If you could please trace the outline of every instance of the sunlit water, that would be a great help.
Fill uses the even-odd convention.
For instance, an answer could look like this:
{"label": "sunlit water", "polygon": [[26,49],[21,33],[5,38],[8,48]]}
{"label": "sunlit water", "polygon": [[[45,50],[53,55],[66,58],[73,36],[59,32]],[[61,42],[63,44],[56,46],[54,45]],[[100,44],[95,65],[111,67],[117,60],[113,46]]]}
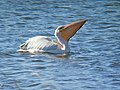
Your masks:
{"label": "sunlit water", "polygon": [[[120,1],[118,0],[0,0],[0,90],[120,90]],[[18,53],[17,50],[19,45],[29,38],[34,36],[41,35],[49,36],[54,38],[53,33],[57,26],[67,24],[73,21],[79,20],[80,19],[87,19],[87,22],[81,29],[71,40],[69,44],[71,49],[70,55],[66,56],[59,56],[48,54],[39,54],[35,55]]]}

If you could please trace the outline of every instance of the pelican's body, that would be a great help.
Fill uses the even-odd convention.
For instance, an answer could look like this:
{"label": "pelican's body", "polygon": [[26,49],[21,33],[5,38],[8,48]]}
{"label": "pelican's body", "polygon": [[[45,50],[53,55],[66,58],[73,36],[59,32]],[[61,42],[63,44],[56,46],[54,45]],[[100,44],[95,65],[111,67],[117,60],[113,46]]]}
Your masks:
{"label": "pelican's body", "polygon": [[[82,24],[78,23],[80,24],[79,26],[78,24],[79,28],[77,28],[77,30],[75,26],[75,29],[76,31],[75,31],[72,33],[66,30],[70,29],[68,28],[70,27],[71,29],[71,25],[73,27],[74,24],[75,23],[76,26],[77,26],[78,22],[75,22],[74,23],[70,24],[65,26],[60,26],[56,29],[54,34],[56,38],[56,40],[52,40],[52,39],[46,36],[37,36],[29,39],[24,43],[19,46],[20,49],[17,51],[22,52],[37,53],[41,52],[54,53],[68,53],[70,50],[68,43],[69,40],[76,32],[81,26],[80,25],[83,25],[85,22],[85,21],[83,22],[82,20]],[[66,35],[69,34],[71,35]]]}
{"label": "pelican's body", "polygon": [[26,41],[26,42],[19,46],[20,48],[19,52],[23,52],[36,53],[42,52],[53,53],[66,53],[70,51],[69,48],[65,49],[67,48],[63,49],[62,50],[62,45],[56,40],[54,40],[46,36],[38,36],[31,38]]}

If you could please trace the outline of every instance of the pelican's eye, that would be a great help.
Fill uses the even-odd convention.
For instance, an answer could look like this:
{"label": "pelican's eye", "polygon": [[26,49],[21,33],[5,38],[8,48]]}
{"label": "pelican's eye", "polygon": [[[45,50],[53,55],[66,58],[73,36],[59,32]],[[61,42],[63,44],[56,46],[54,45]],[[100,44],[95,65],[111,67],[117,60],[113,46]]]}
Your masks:
{"label": "pelican's eye", "polygon": [[61,26],[57,29],[60,31],[62,31],[64,28],[64,26]]}

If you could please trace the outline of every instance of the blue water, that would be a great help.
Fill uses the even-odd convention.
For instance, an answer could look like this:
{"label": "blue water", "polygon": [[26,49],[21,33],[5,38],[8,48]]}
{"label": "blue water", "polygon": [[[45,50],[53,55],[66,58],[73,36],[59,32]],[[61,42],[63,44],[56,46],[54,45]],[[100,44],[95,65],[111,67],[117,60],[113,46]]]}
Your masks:
{"label": "blue water", "polygon": [[[120,90],[120,1],[118,0],[0,0],[0,90]],[[54,38],[53,34],[56,27],[60,25],[64,25],[74,21],[79,20],[80,19],[85,19],[89,20],[86,23],[76,35],[71,39],[69,43],[71,50],[70,54],[67,56],[59,56],[47,54],[39,54],[35,55],[18,53],[17,50],[19,45],[29,38],[34,36],[41,35],[49,36]]]}

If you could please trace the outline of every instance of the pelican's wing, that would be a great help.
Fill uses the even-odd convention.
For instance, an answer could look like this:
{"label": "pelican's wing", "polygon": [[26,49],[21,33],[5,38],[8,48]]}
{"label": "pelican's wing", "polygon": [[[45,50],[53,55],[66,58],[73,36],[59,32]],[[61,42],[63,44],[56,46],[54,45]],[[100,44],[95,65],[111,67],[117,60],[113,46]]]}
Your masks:
{"label": "pelican's wing", "polygon": [[33,49],[46,50],[44,51],[50,50],[54,50],[58,48],[58,44],[56,42],[45,36],[38,36],[31,38],[26,41],[26,42],[19,46],[20,49],[25,50]]}

